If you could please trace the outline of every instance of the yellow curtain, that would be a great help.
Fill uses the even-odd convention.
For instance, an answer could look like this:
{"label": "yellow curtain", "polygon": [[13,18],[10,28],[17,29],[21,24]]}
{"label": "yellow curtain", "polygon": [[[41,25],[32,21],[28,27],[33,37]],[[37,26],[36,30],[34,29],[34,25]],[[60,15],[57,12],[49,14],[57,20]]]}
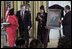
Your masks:
{"label": "yellow curtain", "polygon": [[[1,1],[1,18],[4,17],[4,1]],[[3,19],[3,21],[4,21],[4,20]]]}
{"label": "yellow curtain", "polygon": [[[37,23],[35,19],[37,15],[37,14],[40,10],[40,6],[43,5],[44,5],[45,10],[47,13],[48,2],[46,1],[30,1],[30,5],[31,7],[30,8],[31,12],[31,16],[32,28],[29,32],[30,32],[30,37],[37,38],[37,29],[38,21]],[[17,11],[20,10],[20,5],[23,5],[21,4],[26,5],[26,1],[11,1],[11,8],[14,8],[16,12]],[[1,1],[1,19],[3,15],[5,18],[5,9],[6,1]]]}

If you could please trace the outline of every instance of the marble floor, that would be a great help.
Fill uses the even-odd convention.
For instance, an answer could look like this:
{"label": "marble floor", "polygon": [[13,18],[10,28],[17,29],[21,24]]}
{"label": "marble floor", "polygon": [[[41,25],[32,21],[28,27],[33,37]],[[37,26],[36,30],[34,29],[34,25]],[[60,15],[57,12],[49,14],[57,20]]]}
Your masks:
{"label": "marble floor", "polygon": [[[58,39],[50,39],[50,43],[49,41],[47,48],[57,48],[58,44]],[[3,43],[2,38],[1,40],[1,47],[2,49]],[[31,42],[32,38],[30,38],[29,40],[29,44]],[[7,46],[8,46],[8,42],[4,44],[6,45]]]}

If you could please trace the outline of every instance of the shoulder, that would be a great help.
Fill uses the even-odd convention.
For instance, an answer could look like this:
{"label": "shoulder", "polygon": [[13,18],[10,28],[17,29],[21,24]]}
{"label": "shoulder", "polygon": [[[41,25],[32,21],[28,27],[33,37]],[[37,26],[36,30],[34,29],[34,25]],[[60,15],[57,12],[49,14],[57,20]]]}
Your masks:
{"label": "shoulder", "polygon": [[31,15],[30,11],[25,11],[26,16],[27,15]]}
{"label": "shoulder", "polygon": [[16,12],[19,13],[20,13],[21,10],[20,10],[18,11]]}
{"label": "shoulder", "polygon": [[71,14],[71,11],[70,11],[66,14]]}
{"label": "shoulder", "polygon": [[37,15],[40,15],[40,12],[38,12]]}
{"label": "shoulder", "polygon": [[71,14],[71,10],[69,13]]}
{"label": "shoulder", "polygon": [[13,20],[14,19],[13,15],[9,15],[9,20]]}
{"label": "shoulder", "polygon": [[40,14],[40,12],[36,13],[39,14]]}
{"label": "shoulder", "polygon": [[30,11],[25,11],[25,13],[30,13]]}
{"label": "shoulder", "polygon": [[47,16],[47,13],[45,11],[44,15]]}
{"label": "shoulder", "polygon": [[13,17],[17,18],[16,14],[15,16],[14,14]]}
{"label": "shoulder", "polygon": [[71,11],[69,11],[69,12],[64,15],[66,16],[71,15]]}
{"label": "shoulder", "polygon": [[25,11],[25,13],[28,13],[30,11]]}
{"label": "shoulder", "polygon": [[12,20],[13,19],[17,18],[16,15],[11,15],[9,16]]}
{"label": "shoulder", "polygon": [[47,15],[46,11],[45,14]]}

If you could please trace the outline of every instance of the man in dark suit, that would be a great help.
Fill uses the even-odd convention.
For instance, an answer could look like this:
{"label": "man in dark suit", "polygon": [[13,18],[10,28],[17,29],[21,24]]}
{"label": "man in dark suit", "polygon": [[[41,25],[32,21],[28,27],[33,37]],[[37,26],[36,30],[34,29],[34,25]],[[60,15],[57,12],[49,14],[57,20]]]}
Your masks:
{"label": "man in dark suit", "polygon": [[63,26],[63,33],[65,36],[59,40],[59,43],[58,47],[61,48],[71,48],[71,15],[70,6],[68,5],[66,5],[64,9],[66,14],[65,15],[63,21],[59,20],[60,24],[61,22]]}
{"label": "man in dark suit", "polygon": [[21,10],[16,13],[17,18],[18,17],[19,29],[20,36],[21,38],[25,38],[27,46],[26,44],[27,48],[29,44],[29,32],[28,32],[31,27],[31,16],[30,12],[25,10],[25,6],[23,5],[21,5]]}

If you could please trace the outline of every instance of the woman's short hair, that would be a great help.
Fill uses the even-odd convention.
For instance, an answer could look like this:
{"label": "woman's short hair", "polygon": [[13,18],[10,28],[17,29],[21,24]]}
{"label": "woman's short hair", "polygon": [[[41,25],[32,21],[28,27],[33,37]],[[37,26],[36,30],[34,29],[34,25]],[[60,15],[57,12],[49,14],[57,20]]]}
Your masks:
{"label": "woman's short hair", "polygon": [[43,5],[39,8],[42,10],[44,10],[44,6]]}

